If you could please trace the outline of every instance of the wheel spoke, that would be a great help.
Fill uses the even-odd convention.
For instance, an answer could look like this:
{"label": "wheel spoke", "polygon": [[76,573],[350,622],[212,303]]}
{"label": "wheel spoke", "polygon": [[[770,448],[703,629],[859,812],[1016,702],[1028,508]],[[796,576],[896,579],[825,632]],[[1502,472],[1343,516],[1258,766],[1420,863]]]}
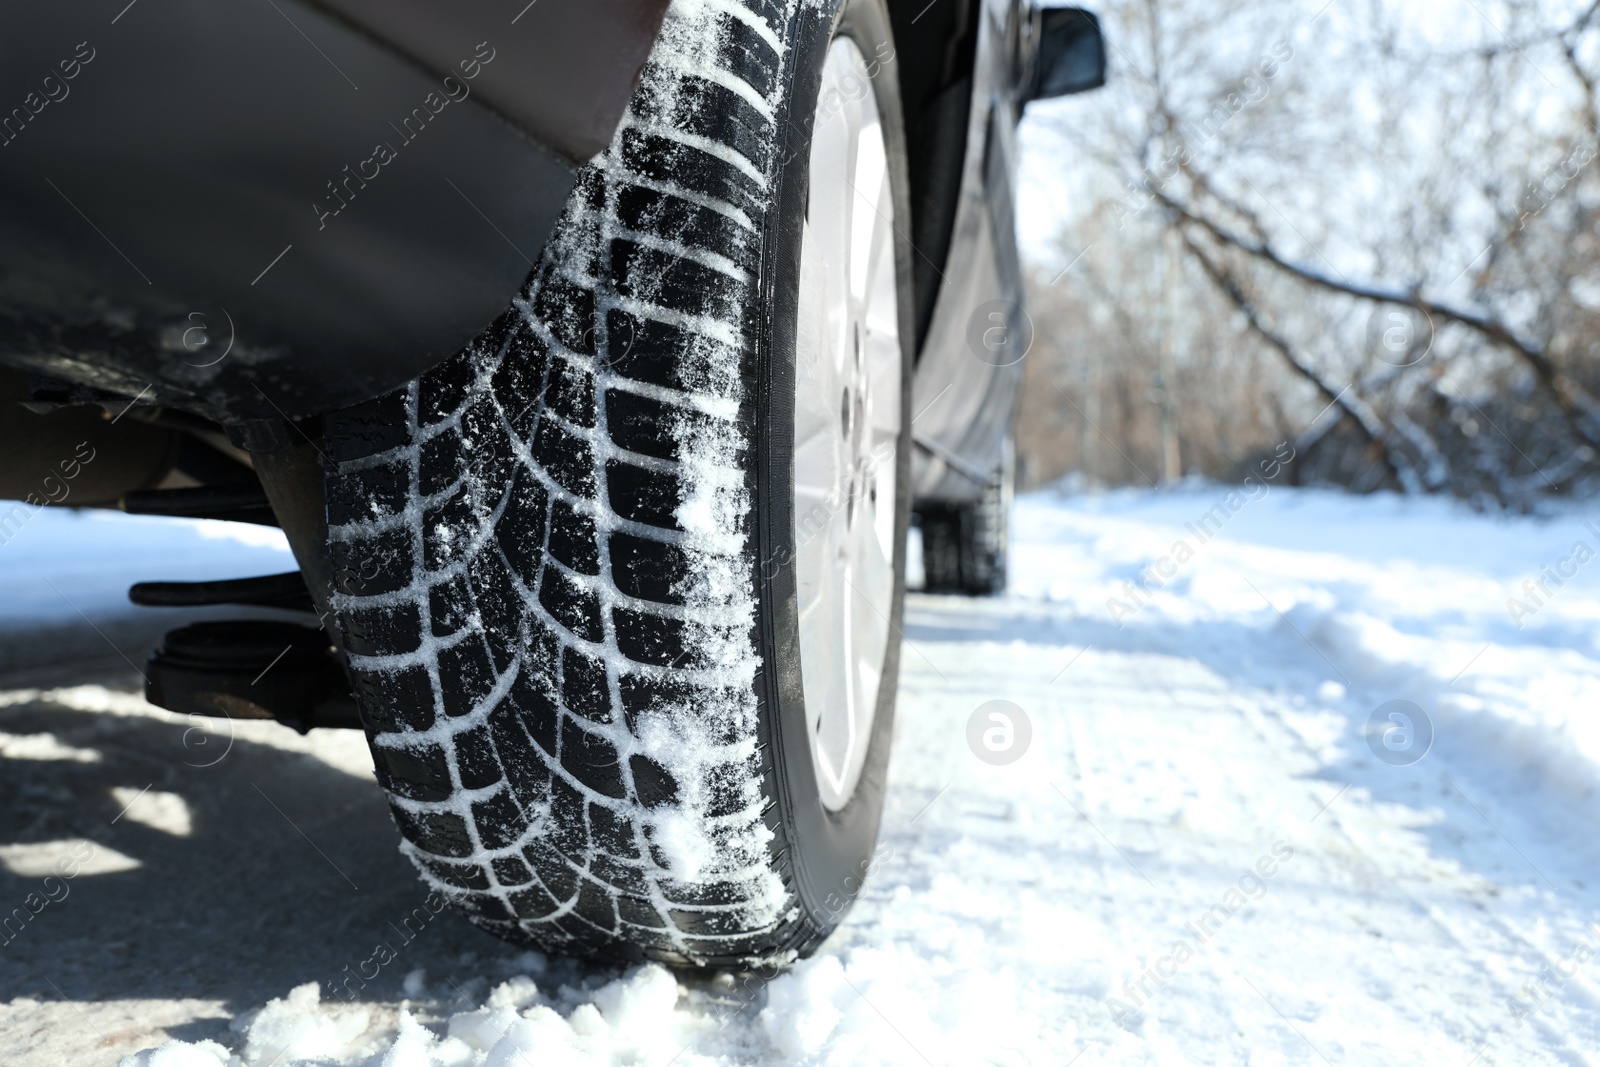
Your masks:
{"label": "wheel spoke", "polygon": [[875,98],[860,87],[871,84],[859,48],[846,37],[830,45],[813,130],[808,217],[803,231],[800,330],[797,340],[794,501],[801,668],[819,790],[825,805],[836,810],[848,803],[859,777],[883,679],[893,595],[897,451],[900,434],[902,357],[899,333],[892,190],[885,144]]}

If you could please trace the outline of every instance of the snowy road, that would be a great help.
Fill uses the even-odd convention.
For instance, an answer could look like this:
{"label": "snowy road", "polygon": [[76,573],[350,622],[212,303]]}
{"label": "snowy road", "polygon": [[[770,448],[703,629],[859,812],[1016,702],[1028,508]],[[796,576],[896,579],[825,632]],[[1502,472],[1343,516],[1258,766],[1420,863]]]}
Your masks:
{"label": "snowy road", "polygon": [[[407,933],[424,895],[399,854],[358,737],[239,728],[225,759],[206,767],[226,737],[189,734],[189,722],[142,706],[123,666],[37,679],[0,697],[0,894],[20,904],[82,840],[93,847],[69,886],[0,951],[0,1038],[9,1064],[107,1063],[175,1037],[191,1044],[131,1062],[159,1067],[216,1067],[232,1050],[246,1064],[858,1064],[1600,1064],[1600,849],[1593,829],[1600,811],[1600,584],[1583,567],[1600,541],[1579,515],[1550,522],[1485,520],[1442,504],[1280,490],[1232,509],[1225,488],[1195,487],[1168,493],[1024,498],[1011,596],[985,602],[914,596],[909,606],[892,784],[877,866],[847,924],[817,957],[785,975],[675,981],[655,967],[624,974],[516,954],[446,913]],[[264,1003],[365,966],[381,942],[394,951],[355,1005],[310,1006],[307,988],[253,1016]],[[1010,763],[968,740],[974,712],[995,699],[1019,708]],[[1414,747],[1366,731],[1375,708],[1407,700]],[[29,582],[6,558],[0,550],[4,582]]]}

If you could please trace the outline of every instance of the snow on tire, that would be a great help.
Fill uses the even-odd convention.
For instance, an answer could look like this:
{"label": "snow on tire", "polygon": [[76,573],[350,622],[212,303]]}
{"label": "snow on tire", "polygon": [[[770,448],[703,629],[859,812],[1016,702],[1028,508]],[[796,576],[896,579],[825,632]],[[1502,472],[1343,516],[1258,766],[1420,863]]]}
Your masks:
{"label": "snow on tire", "polygon": [[[877,35],[862,47],[882,54],[889,30],[881,0],[849,0],[838,13],[798,0],[674,0],[636,95],[609,149],[585,168],[544,255],[512,308],[461,353],[402,390],[329,419],[327,494],[334,611],[377,766],[407,853],[427,881],[450,894],[475,923],[507,939],[565,953],[701,965],[790,958],[810,952],[838,922],[869,864],[881,800],[898,646],[891,641],[865,770],[849,806],[822,811],[805,742],[805,706],[795,656],[791,445],[771,429],[792,418],[800,221],[806,206],[805,154],[825,46],[837,32]],[[884,104],[897,201],[905,203],[898,108],[891,94]],[[893,601],[881,609],[899,619],[904,553],[896,548]],[[896,544],[904,544],[905,489],[897,497]],[[896,244],[899,277],[908,251]]]}

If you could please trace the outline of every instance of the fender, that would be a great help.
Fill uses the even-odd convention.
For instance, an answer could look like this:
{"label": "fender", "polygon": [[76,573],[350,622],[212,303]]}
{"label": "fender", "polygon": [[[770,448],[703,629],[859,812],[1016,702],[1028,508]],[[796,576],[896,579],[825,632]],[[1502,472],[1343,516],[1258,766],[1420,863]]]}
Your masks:
{"label": "fender", "polygon": [[131,5],[113,20],[85,3],[9,5],[0,13],[0,363],[42,376],[192,412],[219,422],[312,415],[380,395],[451,355],[504,310],[536,260],[582,162],[609,141],[656,35],[668,0],[540,0],[512,17],[490,0],[440,5],[413,0],[281,0],[276,4],[216,4],[200,0]]}

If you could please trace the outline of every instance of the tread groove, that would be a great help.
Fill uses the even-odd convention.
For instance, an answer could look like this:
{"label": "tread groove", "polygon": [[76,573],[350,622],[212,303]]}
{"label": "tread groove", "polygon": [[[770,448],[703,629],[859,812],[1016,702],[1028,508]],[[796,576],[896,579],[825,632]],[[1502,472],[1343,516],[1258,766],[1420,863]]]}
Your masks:
{"label": "tread groove", "polygon": [[513,304],[476,342],[407,388],[330,419],[329,542],[339,577],[333,603],[403,847],[425,879],[461,898],[469,918],[499,935],[550,950],[681,963],[769,958],[792,947],[798,926],[788,871],[764,817],[757,721],[749,423],[756,274],[786,77],[784,41],[803,0],[712,0],[674,4],[635,97],[608,150],[586,167],[542,258]]}

